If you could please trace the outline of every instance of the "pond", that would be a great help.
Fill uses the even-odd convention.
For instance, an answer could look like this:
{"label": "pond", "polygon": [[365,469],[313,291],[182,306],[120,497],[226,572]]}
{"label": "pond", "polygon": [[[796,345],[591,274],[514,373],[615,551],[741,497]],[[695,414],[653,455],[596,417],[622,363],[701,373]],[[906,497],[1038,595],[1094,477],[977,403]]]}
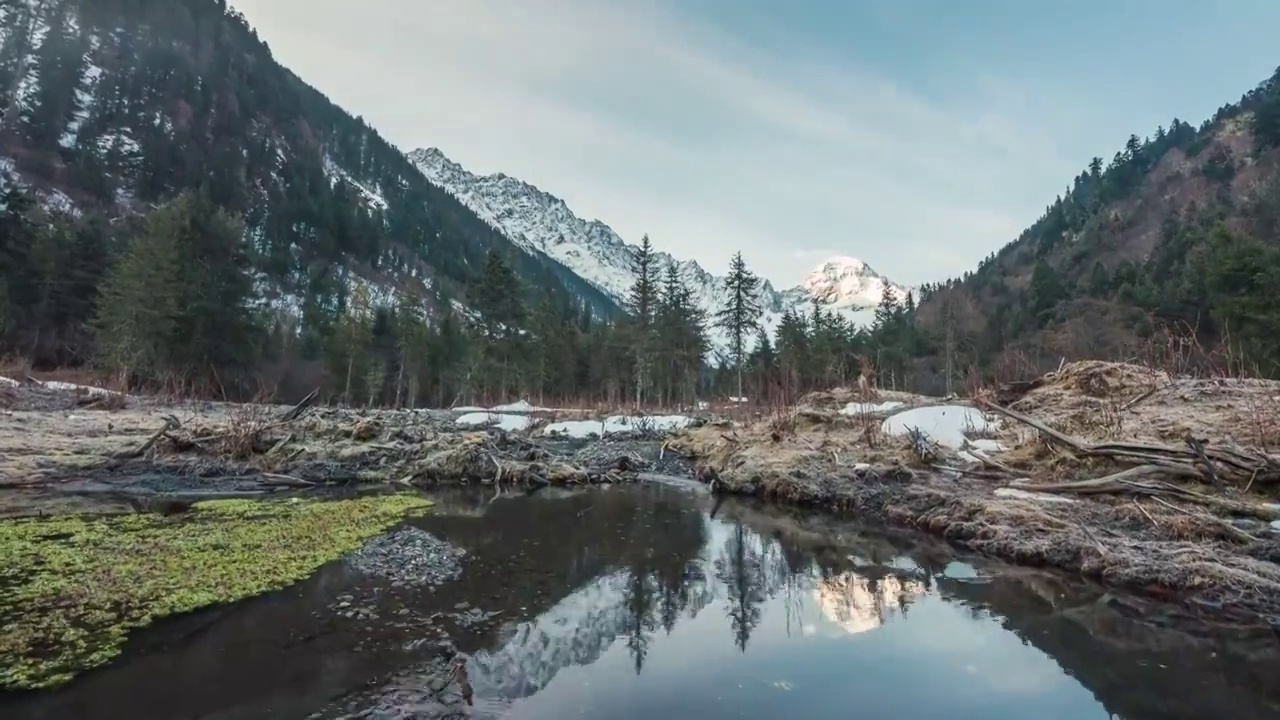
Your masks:
{"label": "pond", "polygon": [[1165,626],[1150,608],[1077,579],[958,555],[937,541],[739,501],[717,502],[695,487],[650,485],[492,499],[471,493],[440,494],[434,513],[411,524],[465,551],[460,577],[409,585],[361,571],[353,561],[339,561],[286,591],[162,623],[132,638],[123,658],[54,692],[0,695],[0,715],[6,718],[391,718],[440,717],[445,709],[433,700],[442,683],[438,647],[444,637],[465,653],[474,703],[465,716],[480,718],[850,718],[1124,718],[1128,720],[1231,717],[1236,720],[1280,717],[1280,652],[1276,638],[1193,633]]}

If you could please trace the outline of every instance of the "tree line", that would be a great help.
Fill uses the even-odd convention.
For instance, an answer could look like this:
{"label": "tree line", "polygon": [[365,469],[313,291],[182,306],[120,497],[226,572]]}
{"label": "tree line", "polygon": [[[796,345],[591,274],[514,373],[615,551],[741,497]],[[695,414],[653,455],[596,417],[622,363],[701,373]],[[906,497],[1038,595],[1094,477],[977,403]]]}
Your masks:
{"label": "tree line", "polygon": [[544,402],[587,402],[614,405],[689,406],[701,399],[743,396],[782,403],[812,389],[852,381],[862,370],[865,357],[889,383],[901,382],[906,362],[920,341],[910,295],[902,302],[887,290],[872,328],[861,328],[816,304],[809,313],[785,312],[773,334],[763,324],[759,279],[736,254],[724,282],[725,305],[708,314],[699,306],[677,265],[660,265],[647,235],[633,255],[634,278],[622,315],[609,319],[547,278],[521,276],[505,252],[491,249],[457,298],[419,284],[380,285],[346,269],[334,278],[338,291],[289,294],[272,284],[242,219],[203,193],[185,193],[128,222],[112,223],[101,217],[53,215],[16,185],[4,192],[0,236],[0,354],[30,358],[38,348],[64,347],[61,364],[90,366],[132,387],[151,388],[176,383],[204,394],[250,395],[263,387],[290,397],[319,385],[330,398],[351,404],[405,407],[469,404],[522,397]]}

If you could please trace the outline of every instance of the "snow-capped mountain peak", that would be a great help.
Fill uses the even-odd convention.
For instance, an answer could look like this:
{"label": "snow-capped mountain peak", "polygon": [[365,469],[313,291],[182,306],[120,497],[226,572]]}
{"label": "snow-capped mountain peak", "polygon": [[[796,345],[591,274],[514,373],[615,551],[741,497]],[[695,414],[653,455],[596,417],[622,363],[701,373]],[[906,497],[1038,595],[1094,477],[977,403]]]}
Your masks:
{"label": "snow-capped mountain peak", "polygon": [[[483,176],[474,175],[434,147],[412,151],[408,157],[431,182],[445,189],[527,252],[544,254],[554,259],[622,304],[633,281],[632,262],[637,246],[622,239],[611,227],[599,220],[587,220],[574,213],[563,200],[517,178],[500,173]],[[861,324],[868,324],[872,315],[865,310],[878,304],[886,284],[904,296],[906,292],[854,257],[835,257],[823,263],[798,286],[780,293],[767,279],[761,283],[761,304],[765,311],[763,325],[772,332],[785,309],[807,310],[813,300]],[[724,281],[693,261],[679,260],[661,252],[655,254],[659,268],[675,263],[702,309],[712,314],[724,305]]]}
{"label": "snow-capped mountain peak", "polygon": [[903,299],[906,291],[875,271],[860,259],[844,256],[829,258],[805,277],[800,286],[813,298],[826,305],[840,309],[854,307],[864,308],[878,305],[887,286],[898,299]]}

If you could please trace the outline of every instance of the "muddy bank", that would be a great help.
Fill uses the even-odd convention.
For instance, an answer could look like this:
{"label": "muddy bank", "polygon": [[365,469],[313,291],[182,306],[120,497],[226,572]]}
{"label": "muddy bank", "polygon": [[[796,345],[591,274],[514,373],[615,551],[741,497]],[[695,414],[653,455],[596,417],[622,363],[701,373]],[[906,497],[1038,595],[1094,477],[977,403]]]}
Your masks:
{"label": "muddy bank", "polygon": [[[717,491],[865,515],[895,525],[926,530],[955,544],[1015,562],[1077,572],[1170,604],[1188,618],[1235,625],[1280,628],[1280,505],[1275,504],[1280,461],[1265,450],[1280,421],[1280,382],[1178,379],[1126,365],[1079,362],[1000,398],[1019,410],[1007,415],[958,405],[918,409],[920,402],[891,407],[870,401],[855,415],[809,407],[741,426],[724,423],[682,433],[671,445],[694,459],[698,475]],[[1045,420],[1027,424],[1031,412]]]}
{"label": "muddy bank", "polygon": [[601,439],[537,437],[529,433],[457,423],[457,414],[441,411],[356,410],[324,407],[255,405],[198,402],[177,404],[131,397],[109,405],[83,403],[86,393],[25,386],[9,389],[8,409],[0,409],[0,489],[0,516],[86,511],[152,510],[156,500],[189,502],[214,497],[263,497],[333,488],[412,487],[476,484],[492,485],[496,493],[536,489],[552,485],[576,486],[632,482],[642,473],[689,475],[692,469],[677,454],[662,452],[664,433],[643,430]]}

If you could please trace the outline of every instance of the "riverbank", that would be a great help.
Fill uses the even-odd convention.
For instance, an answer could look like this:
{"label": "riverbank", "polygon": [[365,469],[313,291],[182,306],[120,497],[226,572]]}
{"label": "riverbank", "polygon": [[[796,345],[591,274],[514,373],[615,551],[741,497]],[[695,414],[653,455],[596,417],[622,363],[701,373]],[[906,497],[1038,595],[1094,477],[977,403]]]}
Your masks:
{"label": "riverbank", "polygon": [[1176,378],[1131,365],[1091,362],[1070,365],[1033,383],[1003,389],[1002,404],[983,398],[973,405],[926,405],[896,400],[853,402],[838,410],[830,393],[815,395],[802,408],[744,425],[721,423],[681,433],[671,444],[694,460],[698,474],[717,491],[870,516],[897,525],[925,530],[963,547],[1027,565],[1047,566],[1096,578],[1105,583],[1177,605],[1191,618],[1235,625],[1280,627],[1280,505],[1276,504],[1280,459],[1267,451],[1280,440],[1280,383],[1258,380]]}
{"label": "riverbank", "polygon": [[[313,397],[295,406],[165,401],[70,385],[6,382],[0,408],[0,620],[0,689],[34,689],[61,685],[83,671],[112,661],[135,629],[202,608],[227,605],[289,586],[345,554],[362,569],[395,568],[392,585],[445,582],[428,571],[450,559],[449,545],[412,533],[381,534],[428,505],[417,492],[444,486],[486,486],[487,501],[552,486],[587,486],[635,482],[649,473],[691,475],[691,469],[678,455],[662,452],[659,426],[609,417],[607,437],[588,437],[597,423],[588,418],[563,420],[549,438],[505,430],[508,414],[483,412],[353,410],[312,406]],[[334,611],[349,620],[368,621],[372,612],[353,597]],[[687,419],[665,418],[667,426]]]}
{"label": "riverbank", "polygon": [[210,498],[258,498],[331,489],[424,488],[483,483],[499,493],[557,485],[576,486],[635,481],[644,472],[688,474],[678,456],[659,452],[666,430],[637,420],[632,427],[611,417],[607,438],[588,437],[598,421],[572,420],[557,423],[568,432],[530,434],[527,430],[509,431],[509,418],[520,417],[522,429],[531,425],[528,416],[481,412],[366,410],[311,406],[307,400],[296,406],[199,402],[169,403],[150,398],[120,398],[97,404],[90,393],[26,385],[8,388],[0,412],[0,517],[71,512],[122,512]]}

